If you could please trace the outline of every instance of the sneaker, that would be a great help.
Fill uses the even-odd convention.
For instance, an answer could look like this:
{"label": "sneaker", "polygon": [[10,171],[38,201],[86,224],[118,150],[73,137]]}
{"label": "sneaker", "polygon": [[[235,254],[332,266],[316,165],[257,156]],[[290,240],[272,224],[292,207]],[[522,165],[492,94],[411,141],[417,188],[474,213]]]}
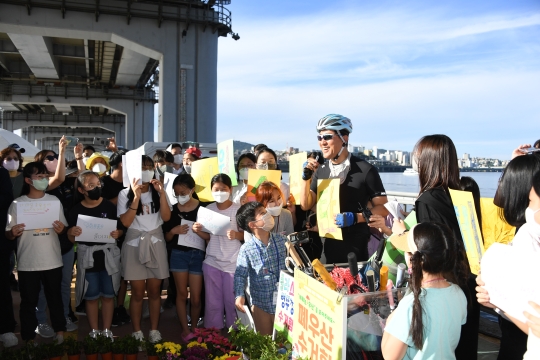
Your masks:
{"label": "sneaker", "polygon": [[57,343],[58,344],[62,344],[64,340],[64,339],[63,335],[58,335],[57,333],[54,337],[54,339]]}
{"label": "sneaker", "polygon": [[46,323],[42,324],[39,324],[36,329],[35,332],[39,335],[44,338],[52,338],[55,334],[54,330]]}
{"label": "sneaker", "polygon": [[70,307],[69,313],[68,315],[71,320],[73,323],[77,323],[78,321],[78,319],[75,315],[71,308]]}
{"label": "sneaker", "polygon": [[111,331],[107,329],[106,329],[102,331],[101,330],[101,335],[107,338],[110,338],[112,343],[113,341],[114,343],[114,339],[112,331]]}
{"label": "sneaker", "polygon": [[92,330],[89,334],[90,337],[94,339],[96,339],[100,334],[101,336],[101,332],[100,330],[92,329]]}
{"label": "sneaker", "polygon": [[[142,331],[138,330],[140,331],[134,332],[133,331],[132,336],[136,339],[142,342],[144,341],[144,336],[142,332]],[[139,346],[138,350],[140,351],[144,351],[143,350],[142,346]]]}
{"label": "sneaker", "polygon": [[18,345],[18,338],[12,332],[8,332],[0,335],[0,340],[4,345],[5,349],[6,348]]}
{"label": "sneaker", "polygon": [[67,332],[71,332],[77,330],[78,328],[78,326],[72,322],[69,316],[67,317],[66,318],[66,330]]}
{"label": "sneaker", "polygon": [[149,335],[149,341],[152,343],[157,343],[162,340],[161,333],[158,331],[160,330],[150,330]]}
{"label": "sneaker", "polygon": [[84,299],[76,308],[75,310],[75,314],[81,316],[86,316],[85,303]]}

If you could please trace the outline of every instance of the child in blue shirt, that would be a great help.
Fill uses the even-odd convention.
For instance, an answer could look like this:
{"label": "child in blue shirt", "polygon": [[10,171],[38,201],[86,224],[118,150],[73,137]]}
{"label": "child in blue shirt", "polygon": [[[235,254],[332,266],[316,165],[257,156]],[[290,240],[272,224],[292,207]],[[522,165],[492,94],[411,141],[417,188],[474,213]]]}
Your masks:
{"label": "child in blue shirt", "polygon": [[248,276],[252,307],[252,312],[256,330],[263,335],[268,335],[272,334],[277,296],[277,286],[279,282],[280,271],[286,269],[285,265],[286,251],[285,242],[287,241],[286,236],[269,232],[274,226],[274,219],[260,202],[249,202],[240,207],[236,216],[238,227],[252,234],[251,238],[243,244],[239,251],[234,279],[235,305],[239,311],[244,312],[245,297],[244,293]]}

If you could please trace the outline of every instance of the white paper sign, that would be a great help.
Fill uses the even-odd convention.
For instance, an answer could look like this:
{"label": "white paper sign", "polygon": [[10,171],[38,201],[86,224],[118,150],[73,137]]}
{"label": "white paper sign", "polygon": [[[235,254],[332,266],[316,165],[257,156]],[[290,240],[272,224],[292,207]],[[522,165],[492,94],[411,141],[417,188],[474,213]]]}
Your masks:
{"label": "white paper sign", "polygon": [[117,229],[117,222],[118,221],[104,218],[100,218],[83,215],[78,215],[77,226],[81,227],[82,231],[81,235],[74,239],[78,242],[86,242],[109,243],[115,243],[115,239],[113,239],[109,234]]}
{"label": "white paper sign", "polygon": [[401,207],[397,200],[393,199],[395,200],[391,200],[384,204],[385,207],[395,219],[405,220],[405,216],[401,213]]}
{"label": "white paper sign", "polygon": [[[540,253],[532,252],[525,252],[521,249],[517,249],[509,245],[494,243],[490,247],[484,254],[481,261],[481,277],[489,294],[490,302],[511,316],[523,322],[528,321],[523,314],[524,310],[538,317],[538,313],[527,303],[530,301],[540,304],[540,289],[534,280],[540,261]],[[518,265],[518,268],[512,266],[511,264]]]}
{"label": "white paper sign", "polygon": [[130,187],[130,181],[128,176],[127,169],[126,155],[122,155],[122,168],[123,182],[123,186],[126,187]]}
{"label": "white paper sign", "polygon": [[175,179],[178,175],[166,172],[164,174],[164,185],[167,196],[171,205],[175,205],[178,202],[176,197],[174,194],[173,183]]}
{"label": "white paper sign", "polygon": [[17,224],[25,224],[25,230],[53,228],[53,222],[59,220],[60,210],[60,201],[29,201],[17,202]]}
{"label": "white paper sign", "polygon": [[200,237],[192,231],[192,226],[195,222],[182,219],[181,221],[181,225],[188,225],[189,229],[187,234],[178,234],[178,245],[181,245],[190,247],[205,251],[206,247],[206,241]]}
{"label": "white paper sign", "polygon": [[228,230],[230,230],[231,223],[231,219],[226,216],[205,208],[201,206],[198,211],[197,217],[197,221],[203,226],[203,230],[212,234],[217,235],[221,235],[226,236]]}
{"label": "white paper sign", "polygon": [[133,150],[128,152],[125,156],[126,156],[126,162],[125,166],[128,178],[130,185],[133,181],[133,179],[139,179],[138,185],[142,184],[142,156],[137,150]]}

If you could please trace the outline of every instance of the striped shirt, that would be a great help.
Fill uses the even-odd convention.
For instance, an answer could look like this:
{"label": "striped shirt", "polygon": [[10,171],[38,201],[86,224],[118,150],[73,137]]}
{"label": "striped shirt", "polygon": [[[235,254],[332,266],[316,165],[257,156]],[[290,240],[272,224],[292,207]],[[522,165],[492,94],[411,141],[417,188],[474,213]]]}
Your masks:
{"label": "striped shirt", "polygon": [[[226,236],[210,234],[210,240],[206,249],[206,257],[204,263],[221,271],[234,274],[236,266],[236,261],[241,245],[240,240],[230,240]],[[211,203],[206,208],[231,218],[231,230],[238,231],[236,219],[236,214],[240,206],[240,205],[234,203],[228,208],[224,210],[219,210],[216,203]]]}
{"label": "striped shirt", "polygon": [[277,289],[277,285],[279,282],[280,271],[286,269],[285,265],[286,251],[285,243],[288,239],[281,234],[270,233],[270,238],[267,246],[253,235],[250,240],[246,241],[242,246],[238,255],[234,283],[235,298],[244,295],[247,280],[249,276],[249,284],[252,303],[266,312],[270,314],[275,314],[275,305],[273,302],[273,294]]}

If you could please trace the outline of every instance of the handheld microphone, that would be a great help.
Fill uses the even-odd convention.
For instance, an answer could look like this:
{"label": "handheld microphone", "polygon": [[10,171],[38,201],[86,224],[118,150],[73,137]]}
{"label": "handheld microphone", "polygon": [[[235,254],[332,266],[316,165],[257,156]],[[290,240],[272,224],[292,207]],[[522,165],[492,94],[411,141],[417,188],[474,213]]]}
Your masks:
{"label": "handheld microphone", "polygon": [[400,263],[397,268],[396,285],[397,288],[401,287],[403,285],[404,275],[406,269],[406,265],[402,263]]}
{"label": "handheld microphone", "polygon": [[355,280],[356,281],[358,273],[359,273],[357,258],[355,253],[353,252],[351,252],[347,255],[348,259],[349,269],[351,274]]}

